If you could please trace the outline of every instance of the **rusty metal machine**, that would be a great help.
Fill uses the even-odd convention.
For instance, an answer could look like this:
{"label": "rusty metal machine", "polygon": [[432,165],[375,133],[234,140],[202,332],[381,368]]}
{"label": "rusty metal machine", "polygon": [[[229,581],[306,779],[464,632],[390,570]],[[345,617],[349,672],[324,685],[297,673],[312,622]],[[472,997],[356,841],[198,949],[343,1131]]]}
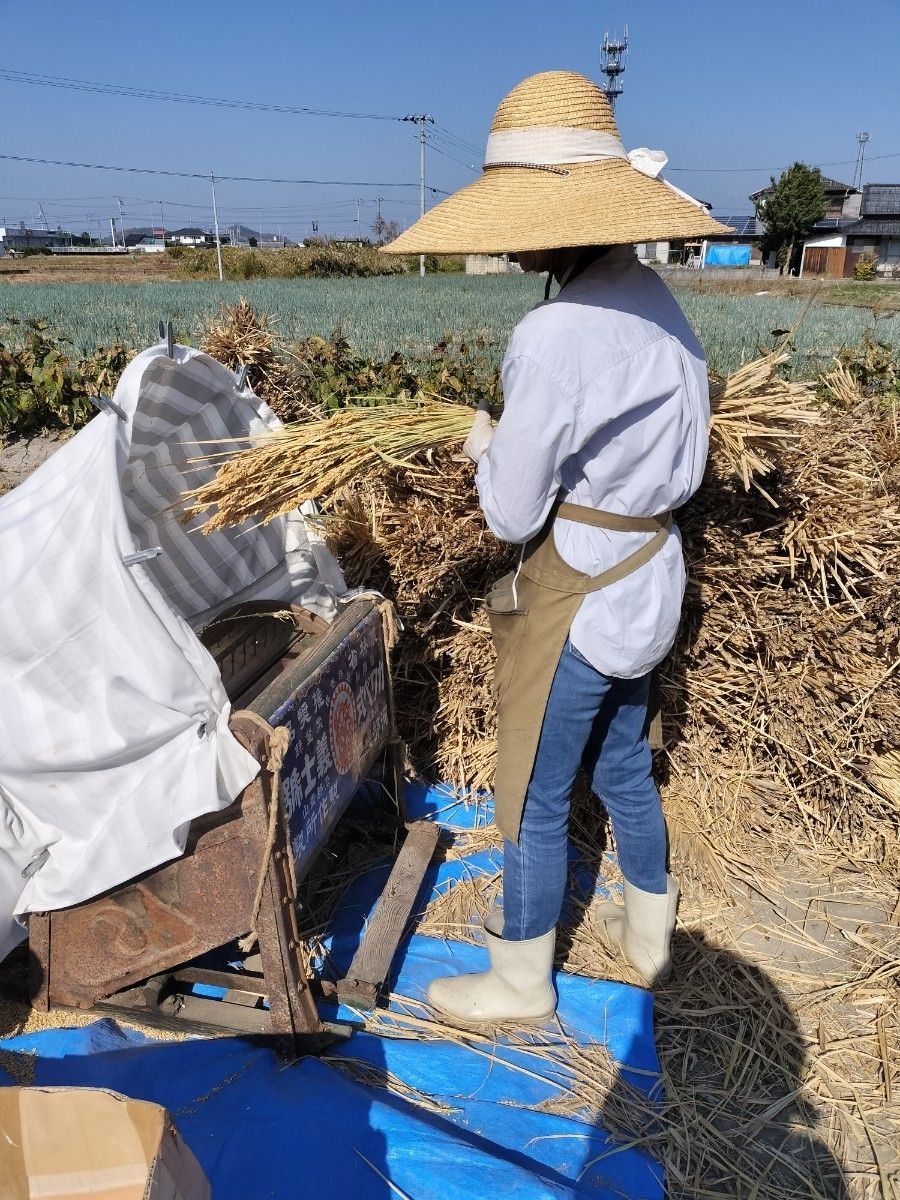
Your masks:
{"label": "rusty metal machine", "polygon": [[[372,1008],[385,981],[436,844],[437,825],[403,820],[401,751],[394,737],[389,668],[381,613],[373,600],[359,599],[346,604],[331,625],[303,609],[263,603],[240,606],[220,616],[202,637],[216,660],[232,704],[231,730],[262,765],[260,774],[228,808],[192,821],[184,856],[78,906],[31,916],[32,1004],[39,1009],[62,1006],[124,1012],[146,1023],[190,1030],[279,1035],[311,1049],[330,1041],[340,1030],[320,1017],[318,1001],[339,999],[358,1009]],[[344,980],[315,979],[299,933],[296,903],[298,890],[360,786],[375,773],[404,841],[364,938]],[[245,938],[252,929],[259,952],[244,954],[236,967],[208,964],[211,953]]]}

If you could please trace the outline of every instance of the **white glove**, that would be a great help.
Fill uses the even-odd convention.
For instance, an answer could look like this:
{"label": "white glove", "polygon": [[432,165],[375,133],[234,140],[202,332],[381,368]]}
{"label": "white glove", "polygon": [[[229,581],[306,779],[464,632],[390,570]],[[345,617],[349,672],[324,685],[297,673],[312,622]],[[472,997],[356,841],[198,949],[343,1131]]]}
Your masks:
{"label": "white glove", "polygon": [[474,417],[470,432],[463,445],[463,451],[471,460],[477,464],[490,445],[493,434],[493,423],[489,413],[486,408],[479,405]]}

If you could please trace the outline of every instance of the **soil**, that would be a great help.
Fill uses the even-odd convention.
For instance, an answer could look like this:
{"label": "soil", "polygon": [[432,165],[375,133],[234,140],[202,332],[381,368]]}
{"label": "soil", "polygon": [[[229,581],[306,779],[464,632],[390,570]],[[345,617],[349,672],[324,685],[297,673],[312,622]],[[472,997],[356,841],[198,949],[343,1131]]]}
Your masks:
{"label": "soil", "polygon": [[10,491],[21,483],[57,449],[73,435],[68,432],[60,431],[44,433],[30,437],[11,437],[4,441],[0,440],[0,496]]}
{"label": "soil", "polygon": [[86,283],[124,282],[128,283],[173,280],[179,277],[177,263],[164,253],[148,253],[138,252],[126,255],[101,254],[95,255],[38,255],[19,258],[0,257],[0,283]]}

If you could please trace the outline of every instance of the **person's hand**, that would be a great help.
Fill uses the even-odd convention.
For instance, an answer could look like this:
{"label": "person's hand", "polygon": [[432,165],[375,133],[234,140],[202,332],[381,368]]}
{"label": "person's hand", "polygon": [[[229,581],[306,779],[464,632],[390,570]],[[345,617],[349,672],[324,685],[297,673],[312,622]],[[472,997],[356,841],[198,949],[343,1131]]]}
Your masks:
{"label": "person's hand", "polygon": [[470,432],[463,445],[463,453],[477,464],[490,445],[493,434],[493,425],[486,401],[481,400],[475,414]]}

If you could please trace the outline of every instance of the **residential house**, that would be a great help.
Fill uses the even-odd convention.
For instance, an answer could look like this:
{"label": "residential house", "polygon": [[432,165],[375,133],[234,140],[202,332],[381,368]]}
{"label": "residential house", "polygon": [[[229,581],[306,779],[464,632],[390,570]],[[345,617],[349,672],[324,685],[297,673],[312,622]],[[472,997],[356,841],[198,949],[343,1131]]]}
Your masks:
{"label": "residential house", "polygon": [[801,274],[852,278],[857,264],[862,254],[870,254],[875,260],[877,273],[883,277],[900,276],[900,184],[866,184],[860,196],[860,204],[856,219],[842,223],[839,228],[808,239],[804,245]]}
{"label": "residential house", "polygon": [[60,230],[53,231],[29,229],[22,222],[16,227],[0,226],[0,255],[5,255],[8,251],[19,252],[26,250],[52,250],[58,247],[67,247],[71,241],[71,235],[67,232]]}
{"label": "residential house", "polygon": [[864,187],[859,221],[845,229],[849,257],[854,257],[856,261],[861,253],[870,253],[875,257],[878,273],[893,277],[900,274],[900,184],[868,184]]}

